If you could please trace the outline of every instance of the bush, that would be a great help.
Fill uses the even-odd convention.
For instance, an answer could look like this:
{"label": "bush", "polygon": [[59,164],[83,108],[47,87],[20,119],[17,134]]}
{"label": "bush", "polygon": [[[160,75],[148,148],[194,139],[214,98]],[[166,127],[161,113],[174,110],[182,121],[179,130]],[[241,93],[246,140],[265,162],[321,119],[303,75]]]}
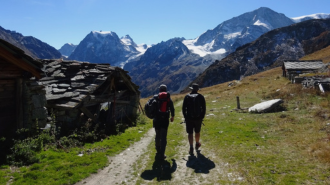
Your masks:
{"label": "bush", "polygon": [[11,154],[7,156],[7,159],[11,165],[15,165],[19,166],[28,165],[38,162],[39,160],[36,156],[36,152],[41,150],[43,146],[42,140],[39,138],[34,139],[32,138],[26,138],[28,139],[14,141],[14,146],[9,150],[11,150]]}

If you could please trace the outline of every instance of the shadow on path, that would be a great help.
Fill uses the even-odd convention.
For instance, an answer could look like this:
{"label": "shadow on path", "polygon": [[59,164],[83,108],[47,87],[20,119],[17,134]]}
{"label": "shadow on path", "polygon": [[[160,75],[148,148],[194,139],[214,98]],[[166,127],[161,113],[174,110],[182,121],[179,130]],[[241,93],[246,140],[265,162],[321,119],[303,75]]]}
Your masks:
{"label": "shadow on path", "polygon": [[202,153],[201,155],[200,150],[198,150],[197,153],[197,157],[193,155],[188,157],[188,160],[185,161],[187,161],[186,166],[190,168],[194,169],[195,173],[202,173],[207,174],[209,173],[211,169],[215,168],[215,163],[208,158],[206,158]]}
{"label": "shadow on path", "polygon": [[167,160],[161,161],[155,160],[154,162],[151,170],[144,170],[146,171],[142,172],[141,177],[146,180],[152,180],[157,177],[157,181],[170,180],[172,179],[172,173],[176,171],[177,167],[176,161],[173,158],[172,160],[172,167],[171,164]]}

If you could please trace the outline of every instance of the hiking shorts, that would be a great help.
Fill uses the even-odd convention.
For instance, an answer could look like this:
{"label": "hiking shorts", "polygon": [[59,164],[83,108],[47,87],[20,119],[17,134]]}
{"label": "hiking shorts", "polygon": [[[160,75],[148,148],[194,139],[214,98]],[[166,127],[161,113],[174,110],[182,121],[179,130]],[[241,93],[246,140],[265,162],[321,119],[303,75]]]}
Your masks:
{"label": "hiking shorts", "polygon": [[159,129],[163,128],[167,129],[169,125],[169,119],[154,119],[153,122],[153,127],[157,130],[161,130]]}
{"label": "hiking shorts", "polygon": [[200,132],[202,123],[202,120],[200,119],[194,120],[196,119],[186,119],[186,132],[189,134],[193,134],[193,132],[198,133]]}

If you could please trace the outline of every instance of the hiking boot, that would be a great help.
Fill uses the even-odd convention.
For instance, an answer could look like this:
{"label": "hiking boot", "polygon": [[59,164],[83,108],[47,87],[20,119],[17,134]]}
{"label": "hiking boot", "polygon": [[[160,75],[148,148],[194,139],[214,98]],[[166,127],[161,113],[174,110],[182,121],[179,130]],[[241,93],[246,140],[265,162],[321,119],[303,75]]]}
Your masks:
{"label": "hiking boot", "polygon": [[196,151],[200,148],[201,144],[202,143],[197,142],[199,143],[196,143],[195,147],[196,149]]}
{"label": "hiking boot", "polygon": [[193,148],[190,148],[189,153],[190,155],[194,155],[194,153]]}

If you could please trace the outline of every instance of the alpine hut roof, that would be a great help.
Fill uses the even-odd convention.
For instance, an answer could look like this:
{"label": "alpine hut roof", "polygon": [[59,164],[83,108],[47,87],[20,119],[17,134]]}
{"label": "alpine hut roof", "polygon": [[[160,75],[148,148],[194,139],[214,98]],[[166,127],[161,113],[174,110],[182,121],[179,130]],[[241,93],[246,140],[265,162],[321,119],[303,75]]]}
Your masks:
{"label": "alpine hut roof", "polygon": [[58,59],[60,60],[44,60],[40,61],[45,65],[44,71],[47,76],[39,80],[38,84],[46,86],[46,96],[48,107],[61,108],[80,108],[83,103],[85,107],[91,99],[98,99],[97,103],[105,102],[109,101],[109,93],[112,89],[114,94],[116,92],[115,96],[120,96],[119,91],[129,91],[139,96],[140,94],[138,88],[139,87],[132,82],[128,72],[118,67],[113,67],[108,64],[98,64],[86,62],[74,61],[69,61]]}
{"label": "alpine hut roof", "polygon": [[324,68],[328,65],[326,64],[325,64],[320,60],[316,60],[314,61],[284,61],[284,66],[286,70],[302,70],[300,71],[307,70],[316,70]]}

